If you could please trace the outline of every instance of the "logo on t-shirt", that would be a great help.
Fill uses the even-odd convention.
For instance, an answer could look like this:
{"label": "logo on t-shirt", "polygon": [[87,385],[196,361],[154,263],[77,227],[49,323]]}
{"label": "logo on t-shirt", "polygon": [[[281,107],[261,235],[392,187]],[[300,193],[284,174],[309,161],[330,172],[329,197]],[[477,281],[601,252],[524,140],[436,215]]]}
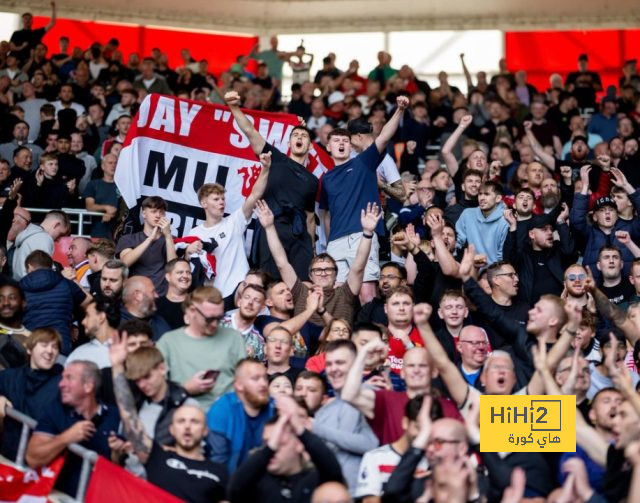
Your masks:
{"label": "logo on t-shirt", "polygon": [[216,482],[221,482],[218,476],[210,472],[205,470],[201,470],[193,469],[188,468],[184,462],[178,459],[174,458],[168,458],[166,461],[167,466],[173,469],[178,470],[184,470],[188,475],[197,477],[198,479],[207,478],[212,480]]}

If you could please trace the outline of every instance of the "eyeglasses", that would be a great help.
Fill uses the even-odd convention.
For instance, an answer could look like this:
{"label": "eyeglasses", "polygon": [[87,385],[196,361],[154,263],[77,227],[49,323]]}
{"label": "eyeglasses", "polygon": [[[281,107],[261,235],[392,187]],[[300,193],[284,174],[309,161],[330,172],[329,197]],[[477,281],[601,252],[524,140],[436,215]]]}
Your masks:
{"label": "eyeglasses", "polygon": [[337,267],[333,267],[329,268],[312,268],[311,271],[312,274],[321,275],[328,275],[337,271]]}
{"label": "eyeglasses", "polygon": [[203,318],[206,324],[218,323],[222,320],[224,316],[207,316],[198,308],[194,305],[192,305],[193,309],[199,313]]}
{"label": "eyeglasses", "polygon": [[384,281],[385,280],[391,280],[398,279],[402,279],[400,276],[396,275],[380,275],[379,279]]}
{"label": "eyeglasses", "polygon": [[433,439],[429,439],[427,442],[427,446],[431,446],[432,445],[438,450],[442,448],[444,444],[458,444],[462,442],[462,440],[446,439],[439,438],[435,438]]}
{"label": "eyeglasses", "polygon": [[500,273],[495,275],[496,277],[501,276],[506,276],[510,277],[511,280],[518,278],[518,274],[515,272],[509,272],[507,273]]}
{"label": "eyeglasses", "polygon": [[473,347],[483,347],[487,346],[488,342],[486,341],[475,341],[463,340],[459,340],[460,343],[466,343],[470,344]]}
{"label": "eyeglasses", "polygon": [[570,281],[576,281],[580,280],[581,281],[586,279],[587,277],[588,276],[584,273],[579,273],[581,274],[568,274],[566,278]]}

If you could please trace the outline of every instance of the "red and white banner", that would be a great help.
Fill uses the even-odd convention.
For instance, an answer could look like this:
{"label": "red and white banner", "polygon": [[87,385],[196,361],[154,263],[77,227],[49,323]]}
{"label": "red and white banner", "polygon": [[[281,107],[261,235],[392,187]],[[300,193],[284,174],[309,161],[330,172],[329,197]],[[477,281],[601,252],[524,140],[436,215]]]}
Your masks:
{"label": "red and white banner", "polygon": [[145,502],[168,503],[180,503],[182,500],[143,479],[137,477],[118,466],[99,456],[91,477],[85,498],[85,503],[134,503]]}
{"label": "red and white banner", "polygon": [[[153,94],[146,97],[134,119],[119,157],[115,177],[116,184],[128,207],[133,208],[142,198],[153,195],[163,197],[167,202],[174,235],[182,236],[205,218],[197,198],[197,190],[205,183],[217,182],[226,187],[226,214],[238,209],[250,192],[259,174],[261,167],[245,136],[241,131],[227,107],[161,95]],[[287,153],[289,134],[299,122],[295,115],[245,110],[246,114],[266,141],[283,152]],[[307,169],[319,178],[332,166],[330,157],[319,148],[311,147]]]}
{"label": "red and white banner", "polygon": [[23,470],[19,469],[12,465],[0,463],[0,503],[45,503],[49,501],[48,497],[52,491],[56,480],[61,470],[65,460],[64,455],[57,458],[49,465],[36,470],[29,468]]}

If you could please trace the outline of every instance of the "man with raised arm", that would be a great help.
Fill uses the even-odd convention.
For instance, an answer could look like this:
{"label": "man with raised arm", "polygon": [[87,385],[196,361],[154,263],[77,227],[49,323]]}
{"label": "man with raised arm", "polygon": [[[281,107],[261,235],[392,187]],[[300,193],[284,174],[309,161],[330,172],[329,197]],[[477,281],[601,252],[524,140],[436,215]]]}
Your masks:
{"label": "man with raised arm", "polygon": [[372,300],[376,293],[376,284],[380,274],[378,254],[378,235],[384,235],[384,225],[380,222],[371,237],[363,236],[358,219],[358,212],[373,203],[379,204],[377,169],[386,154],[386,147],[396,132],[409,101],[406,96],[399,96],[396,101],[397,107],[393,115],[385,125],[372,144],[355,157],[351,159],[351,133],[348,129],[337,128],[329,133],[327,148],[336,166],[324,175],[321,186],[320,208],[325,211],[324,218],[325,231],[328,236],[327,252],[336,260],[338,284],[346,281],[350,269],[355,263],[359,244],[363,238],[372,240],[372,242],[360,295],[360,299],[363,304]]}
{"label": "man with raised arm", "polygon": [[131,443],[135,454],[145,466],[148,481],[184,500],[196,502],[215,502],[225,500],[225,492],[227,472],[225,467],[206,458],[202,450],[202,441],[208,433],[204,412],[195,405],[182,405],[174,411],[169,431],[176,443],[170,449],[160,445],[149,436],[138,413],[136,403],[125,374],[125,362],[127,358],[127,334],[115,335],[109,348],[114,391],[126,438]]}
{"label": "man with raised arm", "polygon": [[[272,153],[272,168],[268,177],[264,199],[274,213],[276,229],[285,250],[287,258],[292,265],[297,275],[303,279],[307,279],[309,264],[313,256],[313,245],[315,237],[315,200],[318,184],[316,177],[307,171],[306,167],[311,141],[311,137],[307,128],[301,125],[294,127],[291,132],[288,144],[289,156],[285,155],[265,140],[252,124],[252,119],[245,115],[240,108],[241,98],[234,90],[225,94],[225,100],[240,129],[248,139],[251,147],[256,156]],[[254,261],[259,268],[277,279],[279,272],[271,256],[264,233],[257,231],[254,244]]]}
{"label": "man with raised arm", "polygon": [[327,253],[317,255],[311,262],[309,272],[312,288],[308,287],[301,279],[288,259],[284,248],[280,240],[274,224],[274,216],[270,209],[264,201],[259,201],[257,205],[258,217],[265,231],[270,249],[283,280],[293,295],[295,304],[294,313],[298,314],[305,310],[307,298],[312,289],[322,289],[324,302],[316,311],[309,321],[318,325],[328,325],[332,318],[352,319],[355,305],[362,283],[366,265],[371,247],[374,232],[381,217],[381,212],[377,205],[369,203],[365,209],[360,210],[360,217],[363,239],[360,239],[356,255],[345,282],[339,287],[335,287],[338,268],[334,259]]}
{"label": "man with raised arm", "polygon": [[[513,360],[507,352],[500,350],[496,350],[487,358],[479,378],[484,388],[484,394],[498,395],[525,394],[537,395],[544,393],[544,384],[539,373],[535,372],[524,389],[515,391],[516,383],[516,374]],[[480,392],[467,381],[458,368],[449,358],[446,351],[439,342],[428,323],[424,320],[418,327],[430,354],[431,361],[437,369],[452,398],[459,408],[467,411],[470,404],[477,401],[474,396],[479,396]],[[575,304],[566,303],[565,308],[569,322],[560,331],[561,335],[548,354],[547,364],[552,372],[569,349],[577,333],[581,318],[581,307]],[[457,344],[468,342],[473,337],[467,333],[463,338],[462,334]],[[467,330],[473,328],[468,325]]]}
{"label": "man with raised arm", "polygon": [[[402,422],[404,409],[409,399],[422,394],[431,394],[431,372],[428,349],[422,347],[413,347],[404,354],[401,376],[406,382],[407,391],[396,391],[384,389],[375,389],[366,382],[361,382],[367,360],[377,353],[382,357],[386,357],[389,346],[376,337],[360,349],[352,366],[342,389],[341,398],[360,410],[369,421],[372,429],[382,444],[393,442],[403,435]],[[439,397],[433,400],[440,405],[434,407],[432,413],[457,419],[461,418],[456,406],[447,398]],[[414,322],[418,325],[425,323],[431,315],[431,307],[427,304],[419,304],[414,307]]]}
{"label": "man with raised arm", "polygon": [[241,207],[225,218],[225,189],[222,185],[215,183],[204,184],[198,191],[198,197],[200,204],[205,211],[206,219],[205,223],[190,230],[189,235],[198,237],[202,242],[191,243],[186,250],[187,255],[201,252],[204,246],[214,247],[210,253],[216,258],[216,274],[212,285],[219,289],[224,297],[231,295],[249,270],[249,266],[244,249],[244,234],[250,222],[256,203],[263,195],[267,186],[271,163],[272,154],[268,152],[258,155],[262,168],[249,196],[244,201]]}

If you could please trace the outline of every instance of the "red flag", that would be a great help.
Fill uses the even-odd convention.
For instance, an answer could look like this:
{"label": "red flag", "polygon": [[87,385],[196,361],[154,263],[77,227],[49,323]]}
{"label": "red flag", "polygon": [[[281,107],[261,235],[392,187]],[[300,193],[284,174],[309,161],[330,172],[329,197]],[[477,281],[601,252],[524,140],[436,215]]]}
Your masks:
{"label": "red flag", "polygon": [[12,465],[0,463],[0,500],[3,502],[20,503],[24,502],[35,503],[44,503],[48,501],[48,497],[51,492],[64,463],[65,458],[63,454],[47,466],[42,467],[36,470],[29,468],[21,470]]}
{"label": "red flag", "polygon": [[85,498],[86,503],[112,503],[116,501],[120,503],[137,503],[141,501],[152,501],[156,503],[181,503],[180,499],[152,484],[131,474],[122,468],[112,463],[100,456],[94,468]]}

